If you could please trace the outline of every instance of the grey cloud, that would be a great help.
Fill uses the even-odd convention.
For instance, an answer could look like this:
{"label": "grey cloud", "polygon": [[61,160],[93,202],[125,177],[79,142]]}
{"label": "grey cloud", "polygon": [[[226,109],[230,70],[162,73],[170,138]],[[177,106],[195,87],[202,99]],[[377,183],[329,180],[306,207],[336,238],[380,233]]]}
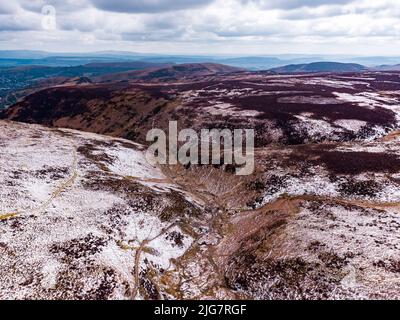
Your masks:
{"label": "grey cloud", "polygon": [[108,0],[91,0],[91,2],[96,8],[107,11],[130,13],[152,13],[182,10],[186,9],[199,7],[207,5],[213,2],[214,0],[148,0],[138,0],[132,1],[116,0],[112,1]]}
{"label": "grey cloud", "polygon": [[[160,41],[186,49],[185,43],[197,44],[218,43],[238,43],[251,46],[258,43],[264,43],[266,47],[275,42],[298,45],[303,42],[320,43],[339,40],[365,38],[364,43],[368,43],[368,37],[397,37],[400,33],[399,21],[400,4],[393,2],[383,2],[378,5],[372,1],[344,0],[237,0],[234,6],[230,7],[222,0],[64,0],[17,0],[13,2],[0,0],[0,40],[6,34],[12,39],[26,39],[33,42],[38,39],[47,44],[59,41],[65,41],[67,46],[73,46],[77,37],[92,37],[112,46],[130,42],[141,43],[156,47],[155,42]],[[41,11],[44,5],[53,5],[57,12],[57,29],[53,33],[58,37],[50,37],[41,26]],[[204,10],[188,10],[192,8],[199,8],[203,6]],[[268,10],[277,10],[269,16]],[[208,11],[208,5],[214,9]]]}
{"label": "grey cloud", "polygon": [[233,30],[221,28],[216,30],[207,30],[213,33],[220,37],[231,38],[237,38],[249,36],[259,36],[263,37],[272,36],[283,35],[288,30],[284,30],[283,25],[271,26],[267,28],[261,28],[256,26],[248,27],[240,27]]}
{"label": "grey cloud", "polygon": [[89,23],[73,21],[69,19],[58,19],[57,22],[57,27],[61,30],[68,31],[72,31],[76,30],[82,32],[93,32],[97,29],[97,25]]}
{"label": "grey cloud", "polygon": [[27,20],[17,19],[13,16],[11,15],[5,15],[7,16],[2,16],[0,20],[0,30],[1,32],[8,31],[24,31],[39,30],[40,28],[40,22],[38,21]]}
{"label": "grey cloud", "polygon": [[346,4],[354,2],[356,0],[241,0],[241,2],[245,4],[248,3],[253,3],[258,5],[262,8],[267,9],[293,9],[305,7],[309,7],[313,8],[315,7],[319,7],[323,5],[331,5]]}
{"label": "grey cloud", "polygon": [[24,9],[31,12],[40,13],[45,5],[49,5],[54,7],[57,12],[72,12],[81,10],[81,9],[89,6],[88,0],[38,0],[34,1],[28,0],[19,0],[20,6]]}
{"label": "grey cloud", "polygon": [[0,2],[0,15],[6,14],[10,14],[15,12],[17,8],[17,4],[12,2]]}

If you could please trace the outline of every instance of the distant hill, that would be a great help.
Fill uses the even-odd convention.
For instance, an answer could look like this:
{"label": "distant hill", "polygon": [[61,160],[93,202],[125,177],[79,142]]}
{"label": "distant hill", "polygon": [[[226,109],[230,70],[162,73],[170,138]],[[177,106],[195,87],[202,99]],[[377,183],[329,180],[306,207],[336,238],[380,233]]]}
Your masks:
{"label": "distant hill", "polygon": [[91,84],[92,82],[90,78],[86,77],[77,77],[73,78],[70,78],[61,83],[61,84],[66,85],[76,85]]}
{"label": "distant hill", "polygon": [[400,64],[395,64],[397,65],[383,65],[373,68],[374,70],[385,71],[400,71]]}
{"label": "distant hill", "polygon": [[33,79],[58,76],[72,77],[85,76],[95,76],[110,73],[115,73],[133,70],[138,70],[165,66],[166,65],[140,61],[132,61],[130,62],[100,62],[68,67],[55,67],[31,65],[21,66],[2,68],[2,76],[15,77],[20,81],[27,79]]}
{"label": "distant hill", "polygon": [[0,59],[40,59],[49,56],[49,53],[45,52],[45,51],[25,50],[0,50]]}
{"label": "distant hill", "polygon": [[195,78],[206,76],[210,76],[240,72],[244,70],[242,69],[226,65],[211,63],[200,63],[198,64],[186,64],[170,65],[161,67],[157,67],[134,71],[130,71],[119,73],[115,73],[102,76],[96,79],[98,81],[121,81],[132,80],[155,81],[171,81]]}
{"label": "distant hill", "polygon": [[362,65],[353,63],[324,62],[313,62],[315,63],[301,64],[293,64],[271,69],[269,70],[279,73],[306,73],[327,72],[359,72],[369,69]]}
{"label": "distant hill", "polygon": [[149,68],[154,68],[164,66],[166,64],[159,64],[140,61],[132,61],[130,62],[112,62],[102,63],[98,62],[89,64],[69,67],[53,67],[45,66],[25,65],[13,67],[0,68],[0,109],[15,103],[21,96],[25,95],[27,88],[40,86],[43,81],[50,78],[59,79],[52,84],[59,84],[65,82],[67,78],[94,77],[112,73],[119,73],[127,71],[132,71]]}
{"label": "distant hill", "polygon": [[283,64],[292,63],[292,61],[287,62],[278,58],[272,57],[261,57],[252,56],[248,57],[241,57],[222,59],[218,60],[218,64],[219,63],[251,70],[264,70],[269,69],[275,67],[282,66]]}
{"label": "distant hill", "polygon": [[342,63],[349,63],[360,64],[369,67],[396,65],[400,63],[400,56],[359,56],[314,54],[310,55],[302,54],[274,54],[254,56],[245,55],[241,56],[223,55],[197,55],[146,53],[121,51],[76,52],[52,52],[25,50],[0,50],[0,67],[8,67],[26,65],[61,66],[75,66],[100,62],[116,62],[145,61],[150,63],[167,64],[217,63],[252,70],[265,70],[282,66],[296,64],[307,64],[317,62],[325,62],[334,61]]}

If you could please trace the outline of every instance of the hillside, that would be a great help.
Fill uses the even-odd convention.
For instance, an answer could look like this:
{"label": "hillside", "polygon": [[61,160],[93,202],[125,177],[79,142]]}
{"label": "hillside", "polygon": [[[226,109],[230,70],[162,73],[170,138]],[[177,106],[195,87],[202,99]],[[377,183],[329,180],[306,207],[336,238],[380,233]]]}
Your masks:
{"label": "hillside", "polygon": [[116,73],[103,76],[96,78],[95,80],[100,82],[111,81],[135,80],[136,81],[149,81],[160,82],[193,79],[200,77],[214,76],[233,73],[243,71],[242,69],[225,65],[210,63],[198,63],[194,64],[182,64],[151,68],[137,71],[131,71],[120,73]]}
{"label": "hillside", "polygon": [[[205,213],[203,207],[173,183],[157,168],[150,166],[145,159],[142,146],[124,140],[66,130],[57,130],[0,121],[0,154],[4,165],[0,175],[1,187],[0,218],[0,277],[0,299],[129,299],[158,297],[147,272],[155,268],[167,270],[170,266],[170,260],[180,257],[193,244],[194,238],[187,232],[182,231],[189,217],[192,224]],[[143,281],[148,284],[144,289],[140,285]],[[135,254],[136,247],[141,247],[140,251]]]}
{"label": "hillside", "polygon": [[162,93],[159,89],[143,86],[130,86],[126,83],[108,84],[91,84],[77,85],[68,83],[31,94],[20,102],[0,113],[0,117],[31,123],[38,123],[49,126],[69,128],[137,140],[143,142],[147,131],[152,127],[154,117],[161,117],[160,121],[168,122],[168,110],[174,109],[176,102],[166,93]]}
{"label": "hillside", "polygon": [[256,150],[256,170],[252,176],[236,176],[223,167],[201,166],[185,168],[180,166],[151,167],[145,160],[143,146],[125,140],[76,131],[0,121],[0,154],[3,164],[0,179],[3,186],[0,191],[0,242],[1,266],[0,299],[278,299],[399,299],[400,286],[396,279],[399,272],[400,251],[399,220],[400,187],[398,180],[400,164],[399,134],[392,134],[379,141],[292,146],[285,148],[273,146]]}
{"label": "hillside", "polygon": [[[167,129],[169,119],[177,119],[181,127],[199,129],[206,127],[218,127],[241,128],[251,126],[256,129],[256,146],[264,146],[274,143],[286,145],[326,141],[347,141],[379,137],[399,126],[399,118],[398,95],[396,89],[400,84],[399,74],[371,73],[344,76],[333,74],[329,75],[285,76],[261,73],[244,72],[188,78],[184,78],[185,72],[178,74],[182,77],[177,84],[160,81],[167,73],[145,70],[143,74],[151,77],[152,81],[140,83],[118,82],[111,83],[58,86],[34,93],[0,114],[0,118],[59,127],[68,127],[74,129],[112,135],[144,142],[146,132],[153,127]],[[202,66],[195,66],[200,73],[210,72]],[[172,69],[167,68],[169,78]],[[178,78],[174,70],[174,79]]]}
{"label": "hillside", "polygon": [[[59,83],[63,83],[67,78],[86,77],[94,77],[110,73],[118,73],[126,71],[138,70],[147,68],[164,66],[164,64],[158,64],[139,61],[134,62],[112,63],[92,63],[84,65],[69,67],[29,66],[7,67],[0,68],[0,109],[15,103],[20,98],[24,96],[26,91],[36,91],[47,80],[55,83],[60,79]],[[47,87],[44,84],[43,88]]]}

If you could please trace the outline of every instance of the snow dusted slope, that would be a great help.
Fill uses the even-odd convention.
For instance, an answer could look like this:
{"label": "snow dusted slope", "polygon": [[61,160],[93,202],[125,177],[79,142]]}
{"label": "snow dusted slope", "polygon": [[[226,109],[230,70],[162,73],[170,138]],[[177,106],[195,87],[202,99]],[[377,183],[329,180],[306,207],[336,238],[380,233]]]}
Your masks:
{"label": "snow dusted slope", "polygon": [[158,297],[150,276],[173,268],[173,259],[182,255],[192,244],[192,237],[180,227],[186,216],[201,216],[201,207],[192,201],[188,202],[188,196],[168,181],[158,168],[150,166],[146,161],[141,146],[124,140],[69,130],[49,129],[34,125],[0,122],[0,182],[2,186],[0,192],[0,299],[124,299]]}
{"label": "snow dusted slope", "polygon": [[372,141],[359,141],[288,146],[273,146],[255,149],[256,171],[251,176],[236,176],[224,166],[172,166],[160,168],[150,166],[145,160],[141,145],[125,140],[76,131],[9,122],[0,122],[0,254],[0,299],[203,299],[352,299],[357,298],[398,299],[400,291],[400,132],[395,131],[383,138]]}

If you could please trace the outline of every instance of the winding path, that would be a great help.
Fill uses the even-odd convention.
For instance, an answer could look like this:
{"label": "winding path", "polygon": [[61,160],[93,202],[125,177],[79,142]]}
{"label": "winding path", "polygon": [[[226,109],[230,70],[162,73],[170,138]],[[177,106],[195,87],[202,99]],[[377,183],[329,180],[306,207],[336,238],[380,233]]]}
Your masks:
{"label": "winding path", "polygon": [[5,213],[0,213],[0,220],[11,219],[27,213],[32,214],[37,214],[43,211],[50,206],[54,199],[58,198],[66,189],[73,185],[76,180],[78,176],[78,164],[77,147],[71,139],[70,141],[73,151],[73,161],[70,167],[71,175],[64,181],[60,185],[56,186],[55,191],[51,194],[50,198],[37,207],[35,208],[24,210],[15,210],[11,212]]}

